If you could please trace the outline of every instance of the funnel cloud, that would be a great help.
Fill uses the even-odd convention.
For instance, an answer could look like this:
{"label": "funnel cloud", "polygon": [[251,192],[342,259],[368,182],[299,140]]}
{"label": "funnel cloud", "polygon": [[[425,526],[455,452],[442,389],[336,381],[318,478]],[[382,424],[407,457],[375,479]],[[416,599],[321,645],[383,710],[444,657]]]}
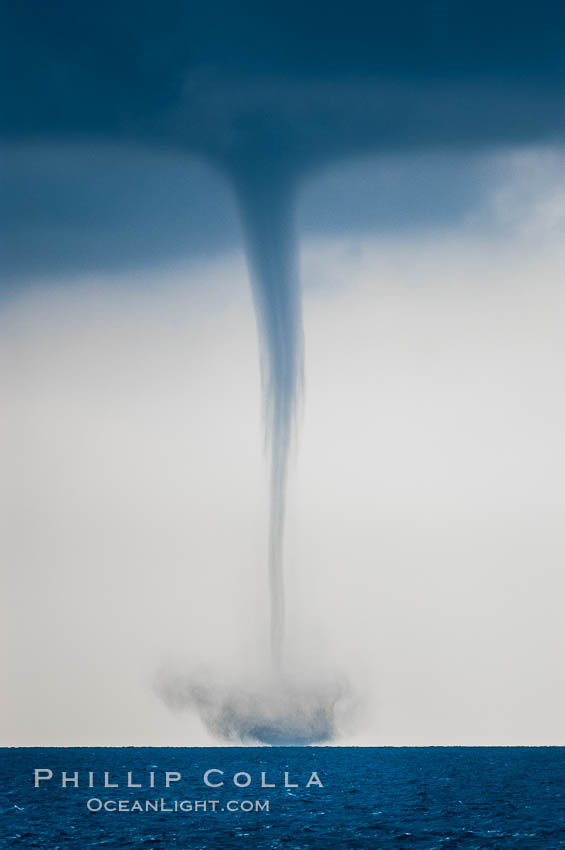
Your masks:
{"label": "funnel cloud", "polygon": [[283,541],[285,514],[285,498],[290,444],[298,391],[302,377],[302,334],[301,301],[295,244],[292,195],[289,185],[277,185],[260,178],[239,184],[238,191],[241,211],[247,243],[247,254],[254,296],[261,347],[262,371],[267,447],[270,458],[270,500],[268,558],[271,623],[271,652],[275,668],[279,668],[282,660],[284,629]]}

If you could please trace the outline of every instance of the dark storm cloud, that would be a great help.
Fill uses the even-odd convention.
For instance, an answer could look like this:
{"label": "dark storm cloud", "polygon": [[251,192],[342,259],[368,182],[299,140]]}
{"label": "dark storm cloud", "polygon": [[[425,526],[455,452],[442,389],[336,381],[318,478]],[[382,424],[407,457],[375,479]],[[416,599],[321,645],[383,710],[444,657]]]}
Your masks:
{"label": "dark storm cloud", "polygon": [[[441,2],[310,4],[139,2],[46,4],[25,0],[4,9],[0,57],[4,83],[0,105],[0,136],[12,146],[2,157],[3,269],[12,279],[42,273],[108,268],[218,250],[240,239],[230,188],[204,166],[183,165],[183,154],[196,154],[240,184],[288,181],[338,158],[436,148],[464,149],[561,140],[565,127],[565,11],[560,3],[525,4]],[[304,227],[363,225],[364,215],[383,226],[434,218],[434,210],[451,216],[473,201],[473,175],[453,176],[449,209],[432,199],[436,191],[446,200],[449,166],[439,169],[438,185],[426,177],[384,185],[374,180],[375,192],[363,191],[357,211],[318,214],[310,205],[300,220]],[[88,145],[82,153],[39,151],[47,142]],[[151,155],[131,154],[131,145],[155,151]],[[14,157],[13,144],[36,147]],[[173,154],[168,160],[157,152],[162,148]]]}
{"label": "dark storm cloud", "polygon": [[395,3],[354,0],[345,4],[288,2],[267,4],[258,1],[199,3],[183,0],[129,0],[77,4],[68,0],[46,5],[38,0],[21,0],[4,11],[2,63],[10,84],[5,90],[2,114],[3,126],[13,132],[72,131],[126,133],[145,116],[153,124],[155,114],[178,102],[186,76],[200,69],[213,69],[224,79],[236,76],[332,79],[353,75],[383,79],[469,79],[486,76],[514,81],[537,77],[545,86],[562,79],[565,10],[560,2],[524,3],[440,0]]}
{"label": "dark storm cloud", "polygon": [[162,155],[150,151],[112,146],[34,146],[25,148],[12,145],[4,149],[0,164],[1,203],[0,208],[0,226],[3,236],[2,265],[5,287],[44,275],[64,277],[82,272],[154,265],[164,259],[173,261],[187,256],[204,257],[236,244],[240,230],[233,198],[224,179],[202,162],[179,155]]}

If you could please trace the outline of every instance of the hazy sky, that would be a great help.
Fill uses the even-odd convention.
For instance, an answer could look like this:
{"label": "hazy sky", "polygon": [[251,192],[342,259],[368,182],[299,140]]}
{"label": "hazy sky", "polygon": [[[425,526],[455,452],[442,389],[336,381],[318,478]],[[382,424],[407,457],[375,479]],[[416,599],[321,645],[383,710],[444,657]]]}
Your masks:
{"label": "hazy sky", "polygon": [[[561,664],[565,539],[563,528],[565,455],[563,233],[565,226],[565,156],[557,149],[531,149],[463,158],[455,167],[449,159],[347,162],[306,184],[298,213],[302,228],[301,269],[305,292],[306,385],[301,428],[290,481],[286,555],[290,656],[305,674],[346,673],[361,704],[354,718],[344,723],[340,742],[366,744],[563,744],[565,685]],[[72,258],[53,270],[23,259],[0,316],[2,515],[3,724],[0,743],[7,745],[204,744],[211,740],[195,716],[171,714],[154,693],[153,682],[161,669],[212,670],[218,678],[261,664],[268,630],[265,555],[267,473],[264,460],[255,322],[239,234],[220,184],[196,163],[187,179],[197,198],[215,190],[226,235],[211,250],[156,254],[156,262],[95,263],[104,242],[86,227],[83,268]],[[43,174],[54,152],[46,148],[32,159]],[[377,212],[359,214],[361,186],[374,186],[363,205]],[[150,210],[137,212],[130,213],[150,233]],[[174,174],[179,162],[162,160],[161,170]],[[46,233],[57,241],[67,223]]]}

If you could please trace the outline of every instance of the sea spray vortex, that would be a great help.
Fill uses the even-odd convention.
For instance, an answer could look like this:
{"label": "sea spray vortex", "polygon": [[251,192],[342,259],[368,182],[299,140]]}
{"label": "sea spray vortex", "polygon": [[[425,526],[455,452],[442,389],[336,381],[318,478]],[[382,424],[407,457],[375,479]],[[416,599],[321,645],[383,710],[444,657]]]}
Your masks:
{"label": "sea spray vortex", "polygon": [[331,742],[339,733],[340,717],[351,714],[352,693],[346,680],[306,682],[273,672],[259,679],[234,682],[221,682],[204,675],[184,675],[162,674],[156,682],[157,693],[172,711],[190,710],[197,713],[208,731],[215,737],[230,743],[283,745],[304,745]]}

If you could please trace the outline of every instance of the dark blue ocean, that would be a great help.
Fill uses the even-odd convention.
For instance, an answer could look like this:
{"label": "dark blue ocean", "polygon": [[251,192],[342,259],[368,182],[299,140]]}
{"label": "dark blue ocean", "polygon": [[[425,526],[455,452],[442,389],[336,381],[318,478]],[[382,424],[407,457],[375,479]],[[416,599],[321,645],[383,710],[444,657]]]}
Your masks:
{"label": "dark blue ocean", "polygon": [[[145,848],[149,850],[199,850],[203,848],[374,848],[421,848],[427,850],[497,848],[549,850],[565,847],[565,748],[294,748],[37,748],[0,750],[2,762],[0,848],[65,848]],[[209,782],[225,784],[209,788],[202,779],[207,769]],[[61,788],[63,770],[67,773],[68,787]],[[41,771],[35,788],[35,768]],[[119,788],[103,787],[106,780]],[[167,789],[165,771],[171,772]]]}

